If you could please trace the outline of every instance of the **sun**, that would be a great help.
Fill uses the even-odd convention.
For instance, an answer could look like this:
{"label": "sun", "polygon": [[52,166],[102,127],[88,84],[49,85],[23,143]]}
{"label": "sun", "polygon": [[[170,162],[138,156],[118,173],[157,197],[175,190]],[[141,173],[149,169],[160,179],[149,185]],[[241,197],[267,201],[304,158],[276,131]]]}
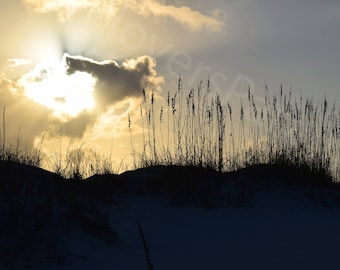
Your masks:
{"label": "sun", "polygon": [[53,115],[61,120],[75,117],[85,110],[90,111],[94,109],[95,105],[94,96],[93,98],[96,80],[91,74],[84,72],[77,72],[70,75],[66,73],[64,58],[59,61],[46,61],[37,64],[33,70],[23,76],[19,81],[23,86],[25,95],[29,98],[40,104],[45,106],[53,111]]}

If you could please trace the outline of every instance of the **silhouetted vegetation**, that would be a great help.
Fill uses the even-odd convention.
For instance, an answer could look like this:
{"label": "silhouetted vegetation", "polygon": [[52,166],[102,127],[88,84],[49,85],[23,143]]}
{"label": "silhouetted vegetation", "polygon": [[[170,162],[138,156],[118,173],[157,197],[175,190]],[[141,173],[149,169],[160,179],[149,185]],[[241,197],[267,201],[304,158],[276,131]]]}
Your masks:
{"label": "silhouetted vegetation", "polygon": [[[221,171],[232,171],[259,164],[275,164],[285,167],[292,167],[304,172],[304,179],[308,178],[314,182],[318,179],[338,182],[340,177],[340,112],[335,103],[331,104],[325,98],[317,102],[310,98],[293,97],[291,90],[287,95],[281,88],[278,94],[271,95],[265,86],[264,104],[260,107],[249,88],[247,101],[242,100],[237,112],[216,93],[211,90],[209,80],[205,88],[201,82],[196,90],[192,89],[186,93],[182,90],[182,82],[180,77],[177,90],[172,94],[168,91],[165,105],[160,103],[153,92],[148,96],[143,89],[140,109],[141,143],[137,142],[132,131],[134,123],[128,118],[134,168],[156,165],[174,165],[212,168]],[[111,157],[98,154],[95,150],[81,146],[71,149],[71,142],[65,153],[58,152],[45,156],[42,150],[45,134],[35,148],[24,146],[20,128],[16,141],[9,141],[6,136],[6,109],[4,105],[2,115],[2,129],[0,141],[0,160],[15,162],[39,167],[47,163],[52,170],[61,177],[72,179],[84,179],[96,174],[110,174],[114,172]]]}
{"label": "silhouetted vegetation", "polygon": [[[312,181],[339,181],[340,175],[340,112],[335,103],[329,104],[326,98],[316,103],[311,98],[293,97],[292,92],[285,94],[281,86],[279,93],[271,95],[265,86],[264,106],[259,108],[250,89],[248,91],[247,105],[241,100],[239,113],[235,113],[230,103],[224,104],[218,93],[213,94],[208,83],[205,90],[203,84],[199,84],[197,90],[191,89],[186,95],[183,91],[181,79],[179,79],[177,89],[173,95],[168,92],[166,105],[157,104],[153,92],[149,98],[143,89],[143,98],[140,108],[141,123],[143,131],[142,137],[143,142],[141,152],[136,151],[133,145],[134,159],[137,167],[147,167],[153,165],[175,165],[213,168],[219,171],[232,171],[242,168],[260,164],[269,164],[295,168],[304,173],[303,179],[308,178]],[[129,129],[132,122],[129,118]],[[156,107],[160,108],[157,114]]]}

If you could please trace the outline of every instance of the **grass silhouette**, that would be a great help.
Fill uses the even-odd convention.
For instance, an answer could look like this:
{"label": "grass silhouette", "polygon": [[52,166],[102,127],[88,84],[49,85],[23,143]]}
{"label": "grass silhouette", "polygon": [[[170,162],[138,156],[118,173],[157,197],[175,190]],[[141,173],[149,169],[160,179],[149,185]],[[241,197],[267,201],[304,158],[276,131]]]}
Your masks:
{"label": "grass silhouette", "polygon": [[[196,90],[192,89],[188,92],[183,91],[180,77],[175,93],[168,92],[165,105],[152,91],[149,96],[143,88],[140,109],[141,142],[137,141],[137,135],[131,131],[134,125],[129,115],[128,120],[134,169],[158,165],[173,165],[212,168],[220,172],[231,171],[260,164],[277,165],[295,168],[305,175],[304,179],[315,181],[320,178],[336,182],[340,181],[340,148],[339,144],[340,134],[340,111],[335,102],[330,105],[326,98],[314,103],[313,98],[293,97],[292,92],[284,93],[282,86],[278,94],[270,94],[269,89],[265,86],[264,106],[260,107],[255,101],[254,96],[249,88],[247,101],[242,100],[237,113],[229,102],[225,103],[218,93],[212,92],[209,80],[205,88],[201,81]],[[71,149],[70,144],[65,153],[56,153],[47,158],[42,153],[42,147],[45,135],[43,135],[38,146],[30,149],[23,147],[20,129],[14,144],[6,138],[6,106],[3,107],[2,128],[0,143],[0,160],[16,162],[41,167],[43,162],[49,164],[53,171],[64,178],[77,179],[84,179],[96,174],[114,173],[111,157],[98,154],[95,150],[81,146]]]}
{"label": "grass silhouette", "polygon": [[[147,167],[153,165],[172,165],[210,167],[220,171],[231,171],[246,167],[262,164],[277,165],[284,167],[292,167],[304,172],[309,177],[325,179],[338,182],[340,178],[340,151],[339,147],[340,133],[340,110],[336,107],[336,103],[329,105],[326,97],[322,100],[315,103],[312,98],[305,99],[301,96],[293,98],[291,90],[287,95],[281,86],[279,94],[270,94],[267,85],[265,88],[264,107],[259,108],[249,88],[247,104],[241,102],[239,114],[235,113],[230,103],[224,104],[219,94],[212,94],[209,81],[205,90],[202,83],[198,85],[197,90],[191,89],[186,95],[182,89],[181,77],[178,82],[178,87],[173,95],[168,92],[166,105],[157,105],[153,92],[149,98],[143,89],[143,99],[140,110],[143,138],[142,148],[140,152],[136,151],[133,145],[134,162],[139,161],[136,167]],[[131,122],[129,118],[129,127],[131,130]],[[161,109],[156,113],[156,107]]]}

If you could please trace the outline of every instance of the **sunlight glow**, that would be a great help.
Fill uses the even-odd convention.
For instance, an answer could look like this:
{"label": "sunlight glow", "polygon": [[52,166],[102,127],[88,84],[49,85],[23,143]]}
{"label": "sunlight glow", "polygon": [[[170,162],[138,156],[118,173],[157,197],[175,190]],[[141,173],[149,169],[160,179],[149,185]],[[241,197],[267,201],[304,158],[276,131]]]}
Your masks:
{"label": "sunlight glow", "polygon": [[85,72],[79,72],[69,75],[66,73],[64,60],[59,62],[49,61],[40,63],[31,71],[23,76],[20,81],[25,90],[25,95],[36,102],[45,106],[52,110],[54,116],[62,120],[71,117],[75,117],[84,110],[92,110],[95,105],[93,93],[96,80],[89,74]]}
{"label": "sunlight glow", "polygon": [[29,65],[33,62],[32,61],[28,59],[18,58],[10,58],[9,60],[8,58],[8,63],[9,63],[8,67],[16,67],[20,66]]}

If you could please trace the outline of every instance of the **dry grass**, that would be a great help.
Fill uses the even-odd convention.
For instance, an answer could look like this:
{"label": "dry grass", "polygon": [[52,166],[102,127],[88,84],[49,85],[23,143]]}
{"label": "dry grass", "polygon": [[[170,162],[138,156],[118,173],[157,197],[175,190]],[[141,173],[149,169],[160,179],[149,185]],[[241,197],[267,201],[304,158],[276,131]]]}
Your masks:
{"label": "dry grass", "polygon": [[6,132],[6,107],[4,106],[2,111],[3,115],[2,120],[2,131],[0,134],[0,161],[12,161],[20,164],[24,164],[36,167],[44,167],[49,169],[58,175],[64,178],[79,180],[87,178],[95,174],[110,174],[114,172],[113,162],[111,158],[111,154],[108,156],[101,155],[94,150],[89,148],[85,148],[83,143],[77,147],[73,146],[71,140],[65,153],[61,152],[62,151],[52,153],[48,156],[44,154],[42,150],[45,137],[47,133],[46,131],[40,139],[37,147],[28,146],[23,143],[20,127],[19,129],[17,138],[13,141],[7,139]]}
{"label": "dry grass", "polygon": [[[277,164],[284,166],[299,168],[310,175],[322,175],[326,178],[335,181],[340,181],[340,143],[340,111],[335,104],[329,104],[326,98],[315,102],[311,98],[293,97],[291,90],[287,95],[281,88],[278,94],[270,94],[267,86],[265,86],[265,103],[263,108],[258,107],[250,88],[248,92],[248,100],[241,102],[239,114],[234,112],[232,107],[229,103],[225,105],[218,94],[213,94],[208,81],[205,89],[202,83],[198,85],[197,90],[191,89],[188,93],[183,92],[180,78],[177,89],[173,95],[168,93],[166,105],[157,104],[154,95],[147,96],[144,90],[140,113],[143,132],[143,146],[138,158],[139,162],[136,167],[147,167],[153,165],[173,165],[207,167],[211,167],[219,171],[229,171],[258,164]],[[157,114],[155,107],[161,108]]]}
{"label": "dry grass", "polygon": [[[135,168],[156,165],[175,165],[213,168],[219,171],[231,171],[258,164],[275,164],[298,168],[307,171],[309,175],[322,175],[337,182],[340,180],[340,143],[340,111],[335,103],[331,104],[325,98],[316,102],[311,98],[305,98],[301,96],[293,96],[292,92],[284,93],[282,86],[278,94],[270,94],[267,86],[265,87],[264,106],[259,106],[249,88],[247,100],[242,100],[237,113],[230,103],[225,103],[222,98],[211,90],[209,80],[205,86],[201,82],[196,89],[192,89],[188,92],[183,91],[180,77],[176,91],[168,94],[164,105],[152,91],[149,96],[143,89],[140,107],[140,116],[142,132],[141,142],[136,141],[132,129],[133,124],[129,116],[128,122],[133,156],[133,164]],[[75,148],[68,147],[66,153],[55,153],[47,157],[41,154],[45,135],[43,135],[37,148],[25,147],[22,141],[20,128],[15,142],[7,140],[6,133],[6,106],[2,111],[2,132],[0,132],[0,160],[7,160],[41,167],[43,162],[48,163],[51,170],[66,178],[83,179],[95,174],[103,174],[115,172],[111,157],[98,154],[95,150],[86,148],[82,145]],[[142,147],[138,148],[141,143]]]}

